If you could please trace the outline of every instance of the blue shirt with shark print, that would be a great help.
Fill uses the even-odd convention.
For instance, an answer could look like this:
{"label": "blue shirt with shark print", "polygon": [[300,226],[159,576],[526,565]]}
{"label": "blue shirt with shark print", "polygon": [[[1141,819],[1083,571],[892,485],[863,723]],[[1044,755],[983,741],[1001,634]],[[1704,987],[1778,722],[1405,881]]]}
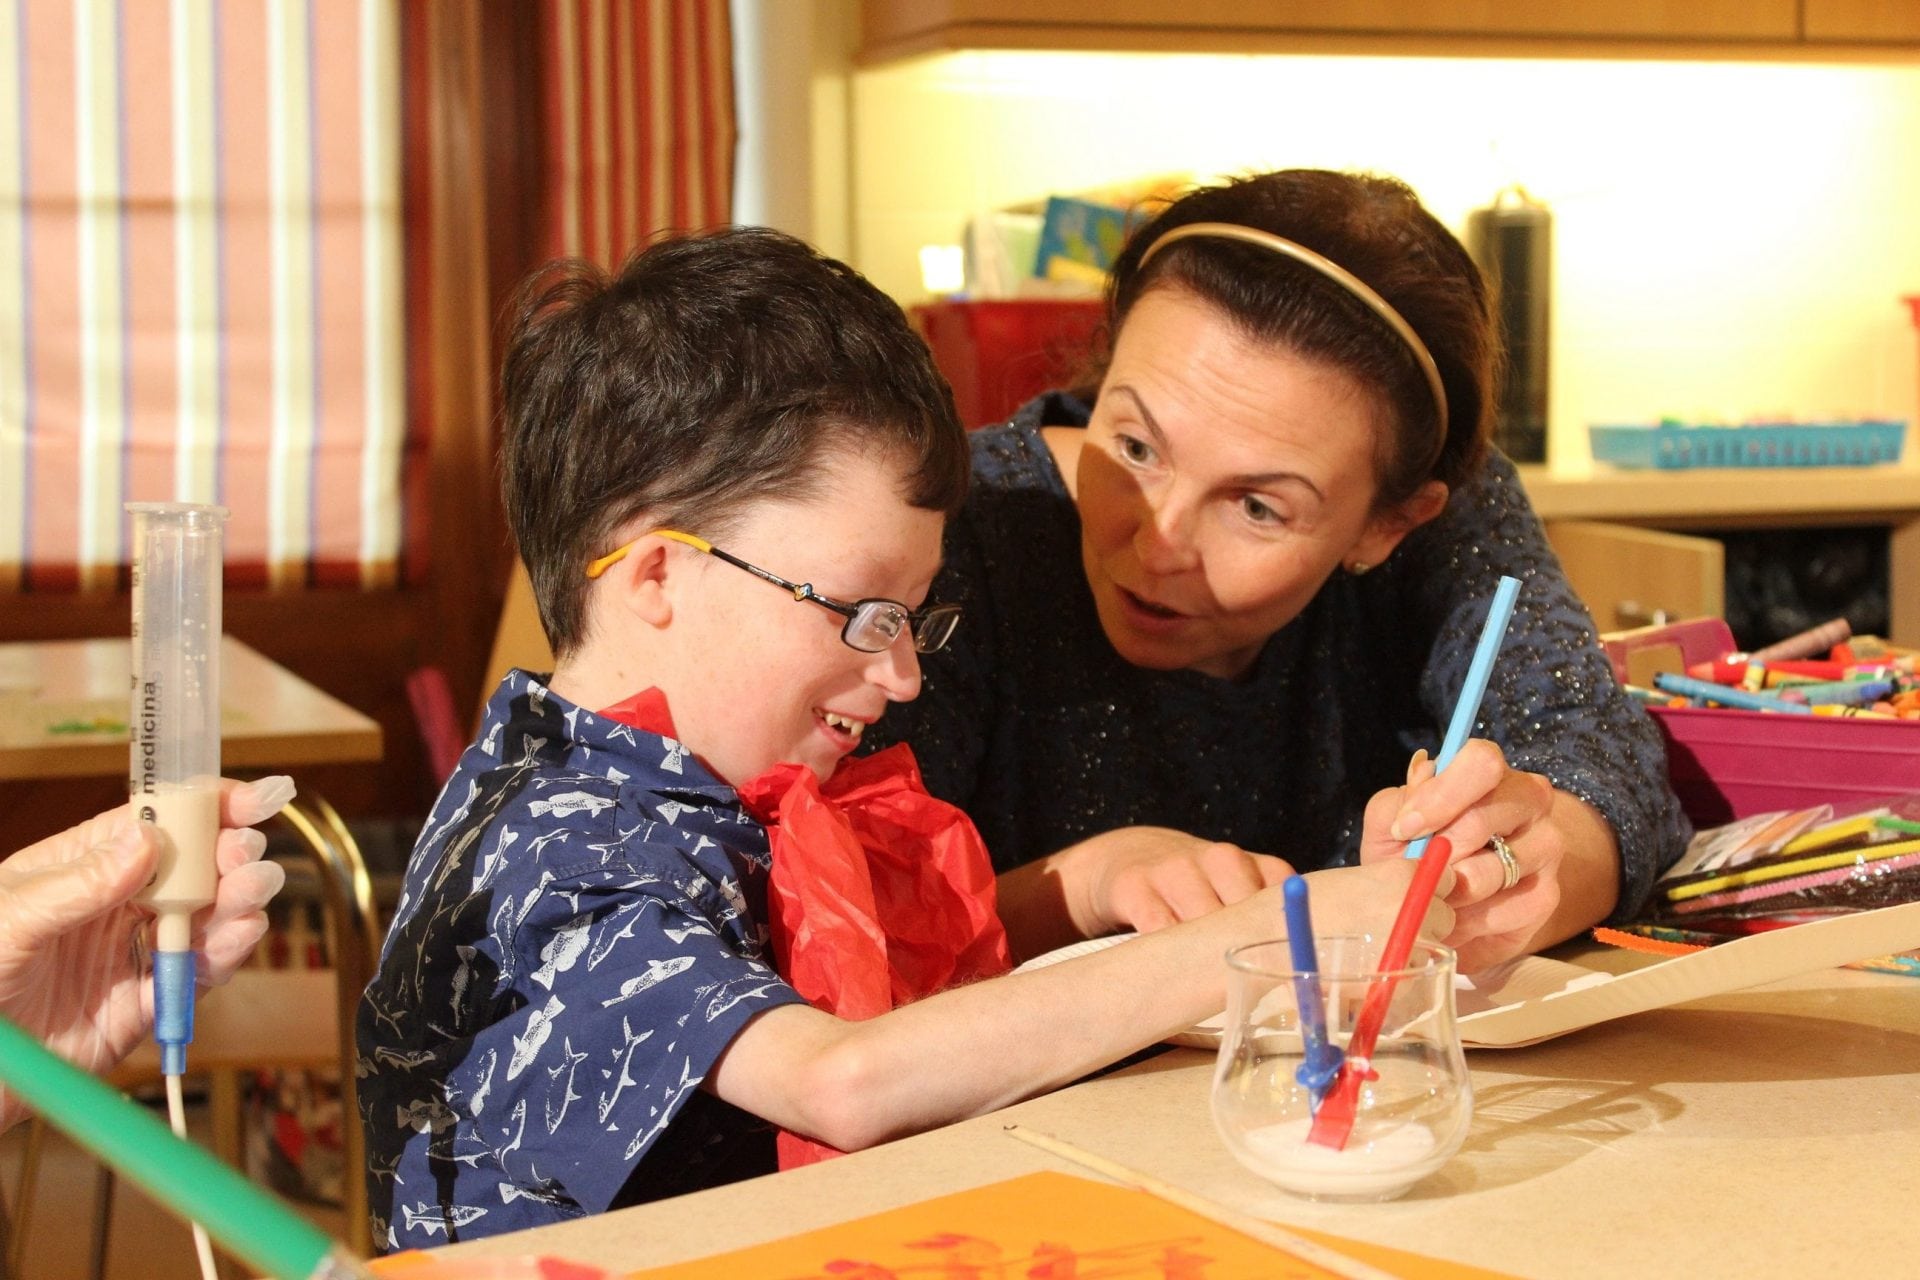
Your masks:
{"label": "blue shirt with shark print", "polygon": [[678,743],[566,702],[528,672],[507,675],[416,843],[378,972],[361,1001],[356,1022],[359,1114],[365,1131],[373,1238],[388,1248],[427,1247],[541,1225],[773,1170],[771,1127],[696,1088],[737,1032],[758,1012],[802,998],[772,970],[763,921],[769,854],[766,834],[728,787]]}

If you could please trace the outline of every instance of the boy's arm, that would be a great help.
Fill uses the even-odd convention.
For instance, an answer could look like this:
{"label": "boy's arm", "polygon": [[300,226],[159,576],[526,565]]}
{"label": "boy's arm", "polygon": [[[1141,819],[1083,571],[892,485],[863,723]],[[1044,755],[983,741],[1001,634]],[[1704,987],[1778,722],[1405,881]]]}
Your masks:
{"label": "boy's arm", "polygon": [[[782,1127],[848,1151],[991,1111],[1080,1077],[1221,1011],[1225,1001],[1225,950],[1285,932],[1279,894],[1268,890],[1195,920],[1071,961],[945,991],[867,1021],[847,1022],[808,1007],[787,1006],[760,1013],[736,1035],[701,1087]],[[1316,919],[1327,932],[1386,931],[1414,866],[1404,861],[1313,873]],[[1428,917],[1428,933],[1445,933],[1452,915],[1438,894]]]}

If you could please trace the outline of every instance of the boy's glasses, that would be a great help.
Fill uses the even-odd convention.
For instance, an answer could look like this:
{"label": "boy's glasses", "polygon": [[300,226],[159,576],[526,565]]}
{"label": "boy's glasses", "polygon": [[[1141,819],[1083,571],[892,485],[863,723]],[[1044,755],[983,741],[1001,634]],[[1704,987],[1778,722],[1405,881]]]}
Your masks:
{"label": "boy's glasses", "polygon": [[[723,551],[695,535],[661,527],[641,536],[658,536],[677,541],[790,591],[796,601],[812,602],[847,619],[840,636],[845,644],[861,652],[883,653],[909,628],[916,651],[923,654],[938,651],[948,642],[962,613],[959,605],[934,605],[915,612],[895,600],[872,598],[846,603],[818,594],[810,584],[795,583]],[[639,538],[588,564],[585,576],[596,579],[630,552]]]}

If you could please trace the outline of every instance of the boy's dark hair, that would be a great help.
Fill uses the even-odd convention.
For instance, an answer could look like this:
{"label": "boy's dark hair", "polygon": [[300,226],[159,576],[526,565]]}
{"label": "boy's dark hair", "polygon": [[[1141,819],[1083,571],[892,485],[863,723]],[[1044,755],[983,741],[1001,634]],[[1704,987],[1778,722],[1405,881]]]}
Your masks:
{"label": "boy's dark hair", "polygon": [[519,290],[503,366],[502,490],[510,529],[531,577],[542,623],[557,657],[569,653],[584,640],[585,568],[637,514],[720,542],[745,506],[764,497],[805,498],[838,447],[901,458],[908,503],[952,515],[966,498],[969,450],[949,390],[898,306],[854,270],[787,235],[763,228],[737,228],[658,242],[634,254],[614,277],[591,263],[561,260],[535,273]]}

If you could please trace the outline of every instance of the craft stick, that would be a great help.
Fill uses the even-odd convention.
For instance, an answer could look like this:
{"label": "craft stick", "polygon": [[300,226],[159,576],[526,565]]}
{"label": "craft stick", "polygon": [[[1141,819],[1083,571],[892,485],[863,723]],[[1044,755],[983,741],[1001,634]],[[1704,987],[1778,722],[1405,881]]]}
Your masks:
{"label": "craft stick", "polygon": [[[1464,745],[1476,720],[1496,656],[1508,627],[1521,584],[1518,579],[1504,575],[1500,580],[1435,763],[1435,775],[1445,770]],[[1411,859],[1420,858],[1429,837],[1423,836],[1409,843],[1405,856]]]}
{"label": "craft stick", "polygon": [[1221,1204],[1057,1138],[1011,1123],[1002,1132],[1058,1157],[1080,1165],[1124,1185],[1131,1186],[1349,1280],[1397,1280],[1389,1273],[1277,1225]]}

